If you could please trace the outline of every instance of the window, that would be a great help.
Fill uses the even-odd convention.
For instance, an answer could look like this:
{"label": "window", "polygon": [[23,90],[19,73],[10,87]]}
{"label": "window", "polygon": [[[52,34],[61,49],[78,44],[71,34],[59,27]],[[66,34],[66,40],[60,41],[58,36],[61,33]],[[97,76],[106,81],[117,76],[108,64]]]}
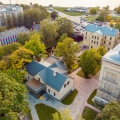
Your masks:
{"label": "window", "polygon": [[99,40],[99,37],[97,37],[97,40]]}
{"label": "window", "polygon": [[108,52],[110,49],[111,48],[108,48]]}
{"label": "window", "polygon": [[87,36],[84,38],[87,39]]}
{"label": "window", "polygon": [[66,84],[64,84],[64,89],[66,86]]}
{"label": "window", "polygon": [[91,47],[92,49],[92,46]]}
{"label": "window", "polygon": [[49,94],[50,93],[50,89],[48,89]]}
{"label": "window", "polygon": [[111,74],[112,73],[107,71],[106,77],[109,78],[110,78]]}
{"label": "window", "polygon": [[107,92],[109,90],[109,86],[106,82],[104,85],[104,88]]}
{"label": "window", "polygon": [[111,45],[111,42],[109,42],[109,45]]}
{"label": "window", "polygon": [[55,92],[54,91],[54,96],[56,96]]}
{"label": "window", "polygon": [[29,75],[28,78],[29,80]]}
{"label": "window", "polygon": [[98,45],[98,42],[97,43]]}
{"label": "window", "polygon": [[93,35],[92,38],[94,37]]}
{"label": "window", "polygon": [[96,35],[95,38],[96,40]]}
{"label": "window", "polygon": [[87,36],[87,31],[86,34]]}
{"label": "window", "polygon": [[116,80],[116,74],[112,74],[112,78],[110,79],[115,80]]}
{"label": "window", "polygon": [[111,85],[109,85],[109,87],[108,91],[111,93],[113,89],[113,86]]}
{"label": "window", "polygon": [[68,81],[67,84],[68,86],[70,83],[70,81]]}
{"label": "window", "polygon": [[40,81],[40,78],[37,79]]}
{"label": "window", "polygon": [[93,43],[93,40],[90,42]]}
{"label": "window", "polygon": [[94,45],[96,42],[97,41],[94,41]]}
{"label": "window", "polygon": [[106,40],[106,35],[105,38]]}
{"label": "window", "polygon": [[106,42],[107,41],[104,41],[104,45]]}
{"label": "window", "polygon": [[110,37],[110,40],[112,40],[112,37]]}

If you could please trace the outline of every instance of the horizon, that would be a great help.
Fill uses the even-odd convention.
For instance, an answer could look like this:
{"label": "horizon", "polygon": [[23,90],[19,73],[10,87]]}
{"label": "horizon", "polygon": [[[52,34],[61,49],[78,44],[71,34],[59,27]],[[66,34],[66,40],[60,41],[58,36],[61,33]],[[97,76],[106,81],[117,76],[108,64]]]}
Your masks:
{"label": "horizon", "polygon": [[[78,6],[89,7],[94,7],[98,6],[103,7],[109,5],[110,9],[111,10],[115,8],[116,6],[117,8],[119,4],[120,6],[120,0],[113,0],[115,1],[111,0],[100,0],[102,1],[98,0],[91,0],[91,2],[89,2],[86,0],[85,0],[81,2],[80,0],[76,0],[72,1],[74,0],[69,0],[69,3],[68,1],[60,0],[54,1],[56,0],[47,0],[49,1],[38,0],[40,1],[36,0],[32,1],[33,0],[11,0],[11,4],[17,4],[15,3],[20,4],[30,4],[28,3],[32,2],[32,4],[35,4],[36,3],[43,6],[49,6],[51,3],[53,6],[66,7],[74,7]],[[0,1],[4,3],[4,4],[8,4],[10,3],[9,0],[5,0],[3,1],[4,0]]]}

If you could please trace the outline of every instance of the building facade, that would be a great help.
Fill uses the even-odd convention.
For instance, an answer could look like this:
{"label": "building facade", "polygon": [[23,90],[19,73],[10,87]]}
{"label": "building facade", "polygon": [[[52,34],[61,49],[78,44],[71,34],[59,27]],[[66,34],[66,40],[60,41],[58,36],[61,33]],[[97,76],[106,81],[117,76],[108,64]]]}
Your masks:
{"label": "building facade", "polygon": [[107,49],[106,50],[110,51],[109,50],[114,48],[118,43],[119,34],[119,30],[118,29],[110,28],[104,26],[100,26],[89,24],[88,24],[85,29],[84,33],[83,44],[84,46],[90,49],[91,48],[98,48],[99,46],[103,46]]}
{"label": "building facade", "polygon": [[57,100],[61,100],[62,99],[73,90],[73,85],[74,79],[68,76],[67,77],[67,72],[66,67],[62,61],[54,56],[50,56],[50,57],[40,62],[33,61],[29,63],[26,67],[27,72],[28,74],[26,76],[27,81],[26,85],[28,89],[30,94],[37,98],[38,98],[44,93],[45,93],[50,96],[57,99]]}
{"label": "building facade", "polygon": [[[6,21],[6,16],[9,15],[12,17],[13,14],[14,16],[15,14],[16,18],[19,12],[23,12],[23,7],[12,5],[0,5],[0,26],[6,26],[4,25],[3,24],[5,19]],[[4,16],[4,20],[3,18]]]}
{"label": "building facade", "polygon": [[103,56],[102,61],[102,65],[99,78],[97,93],[96,97],[99,98],[101,99],[99,100],[107,101],[106,103],[110,101],[110,100],[119,101],[120,101],[120,44],[118,44],[114,49],[109,51],[108,53]]}
{"label": "building facade", "polygon": [[3,32],[0,32],[0,45],[2,46],[10,44],[14,42],[17,42],[17,38],[18,34],[22,33],[26,33],[24,32],[29,33],[29,30],[27,28],[23,27],[18,27],[20,28],[16,28],[9,30],[7,30]]}

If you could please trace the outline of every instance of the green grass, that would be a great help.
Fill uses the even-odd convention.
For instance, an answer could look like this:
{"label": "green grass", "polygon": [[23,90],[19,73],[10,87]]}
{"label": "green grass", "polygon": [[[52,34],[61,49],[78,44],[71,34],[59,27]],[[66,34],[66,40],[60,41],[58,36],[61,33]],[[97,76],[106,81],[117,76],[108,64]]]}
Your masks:
{"label": "green grass", "polygon": [[57,110],[51,107],[44,104],[36,104],[35,106],[38,116],[40,120],[52,120],[53,116],[52,118],[52,114],[55,114],[53,113],[57,112]]}
{"label": "green grass", "polygon": [[95,89],[90,96],[87,101],[87,103],[101,110],[102,110],[102,107],[95,102],[91,100],[95,97],[95,96],[97,92],[97,89]]}
{"label": "green grass", "polygon": [[73,91],[64,98],[61,102],[66,105],[70,105],[74,100],[74,99],[76,96],[78,92],[76,89]]}
{"label": "green grass", "polygon": [[[93,77],[101,68],[101,65],[97,65],[97,66],[93,73],[92,74]],[[85,76],[83,72],[82,71],[81,69],[77,74],[79,76],[83,78],[85,78]],[[88,79],[91,79],[91,76],[89,74]]]}
{"label": "green grass", "polygon": [[69,12],[64,10],[67,10],[68,7],[53,7],[55,11],[56,10],[57,10],[66,14],[72,16],[78,16],[85,15],[85,13],[77,12],[75,12],[75,15],[74,14],[74,12]]}
{"label": "green grass", "polygon": [[95,21],[98,16],[87,16],[86,19],[92,22],[93,21]]}
{"label": "green grass", "polygon": [[112,20],[116,20],[115,21],[119,18],[120,20],[120,17],[114,16],[112,16]]}
{"label": "green grass", "polygon": [[82,117],[86,120],[94,120],[96,118],[97,112],[90,108],[86,106],[83,111]]}

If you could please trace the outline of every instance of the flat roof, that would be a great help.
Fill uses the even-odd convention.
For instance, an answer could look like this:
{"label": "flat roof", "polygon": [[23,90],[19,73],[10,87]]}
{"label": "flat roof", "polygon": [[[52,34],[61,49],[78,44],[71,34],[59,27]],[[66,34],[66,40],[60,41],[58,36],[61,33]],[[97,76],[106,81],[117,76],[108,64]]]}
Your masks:
{"label": "flat roof", "polygon": [[41,86],[43,85],[38,81],[39,80],[33,79],[27,83],[29,85],[36,89],[37,89]]}

